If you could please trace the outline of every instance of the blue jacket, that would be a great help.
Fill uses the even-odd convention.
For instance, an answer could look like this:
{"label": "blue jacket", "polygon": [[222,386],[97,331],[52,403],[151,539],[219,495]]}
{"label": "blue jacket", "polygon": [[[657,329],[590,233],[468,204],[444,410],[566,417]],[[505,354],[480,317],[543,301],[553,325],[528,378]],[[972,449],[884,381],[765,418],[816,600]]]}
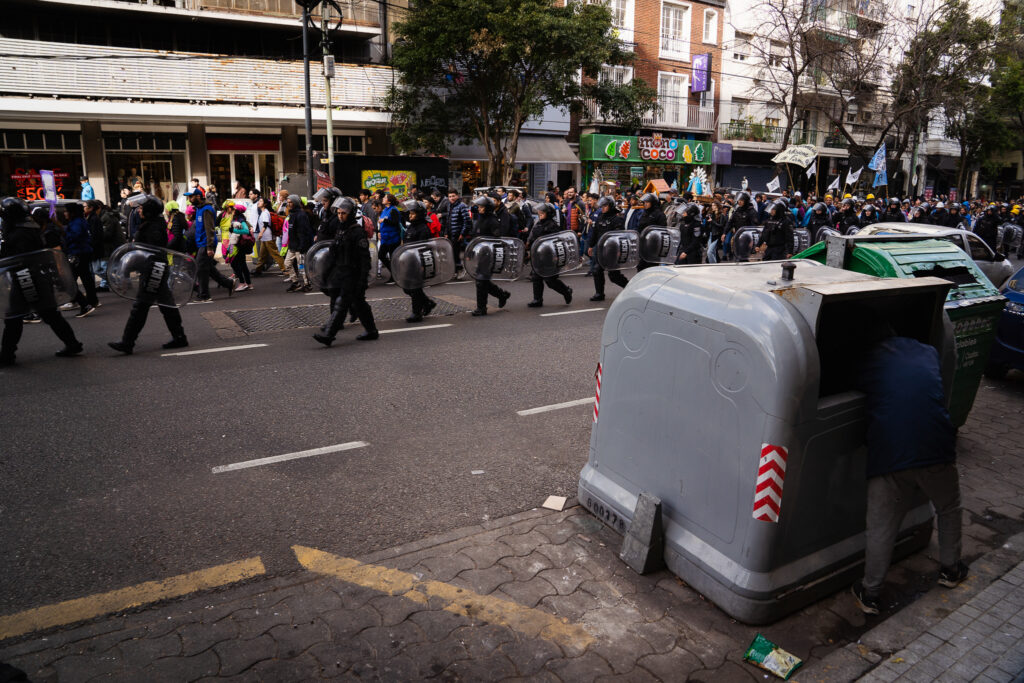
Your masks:
{"label": "blue jacket", "polygon": [[471,218],[469,209],[464,202],[460,200],[456,204],[449,207],[445,228],[450,239],[456,239],[462,235],[471,225]]}
{"label": "blue jacket", "polygon": [[68,255],[73,256],[91,256],[93,250],[88,226],[84,218],[74,218],[68,224],[65,229],[65,242]]}
{"label": "blue jacket", "polygon": [[871,350],[861,365],[859,375],[860,388],[867,396],[867,478],[909,469],[955,461],[955,431],[946,407],[938,353],[935,348],[910,338],[894,337],[884,340]]}
{"label": "blue jacket", "polygon": [[81,186],[81,201],[95,200],[95,195],[93,187],[87,182]]}
{"label": "blue jacket", "polygon": [[203,204],[197,209],[195,221],[195,239],[196,245],[199,250],[203,250],[207,248],[208,237],[213,236],[213,240],[210,244],[211,248],[216,246],[216,237],[213,233],[213,229],[216,227],[216,212],[210,204]]}
{"label": "blue jacket", "polygon": [[379,218],[379,226],[380,240],[382,245],[391,245],[401,243],[401,220],[398,210],[392,206],[383,208]]}

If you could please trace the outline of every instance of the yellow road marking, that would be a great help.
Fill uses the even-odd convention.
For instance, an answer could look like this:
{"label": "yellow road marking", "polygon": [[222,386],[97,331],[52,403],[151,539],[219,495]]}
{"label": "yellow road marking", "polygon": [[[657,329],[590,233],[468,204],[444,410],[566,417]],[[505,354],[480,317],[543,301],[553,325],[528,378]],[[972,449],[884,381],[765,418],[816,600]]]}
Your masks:
{"label": "yellow road marking", "polygon": [[0,616],[0,640],[22,635],[47,628],[65,625],[124,610],[146,604],[236,582],[264,574],[265,568],[260,557],[254,557],[172,577],[158,581],[151,581],[107,592],[40,607],[5,616]]}
{"label": "yellow road marking", "polygon": [[353,559],[341,557],[311,548],[296,545],[291,547],[301,565],[310,571],[335,577],[344,581],[392,595],[399,596],[427,605],[430,598],[441,599],[443,609],[452,613],[508,627],[529,637],[540,637],[582,651],[594,641],[594,637],[582,627],[538,609],[529,608],[510,601],[483,595],[439,581],[419,579],[413,574],[376,565],[365,565]]}

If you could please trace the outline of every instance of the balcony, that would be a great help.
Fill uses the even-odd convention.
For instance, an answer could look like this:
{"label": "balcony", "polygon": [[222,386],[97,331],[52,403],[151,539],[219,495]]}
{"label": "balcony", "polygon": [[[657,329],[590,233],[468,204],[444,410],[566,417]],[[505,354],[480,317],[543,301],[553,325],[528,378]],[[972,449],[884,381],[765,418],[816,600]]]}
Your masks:
{"label": "balcony", "polygon": [[[719,141],[733,143],[734,147],[753,151],[781,151],[785,131],[784,127],[768,125],[746,121],[734,121],[721,124],[719,128]],[[847,146],[841,136],[816,130],[794,128],[790,133],[789,145],[808,144],[824,149],[845,150]]]}
{"label": "balcony", "polygon": [[[710,132],[714,130],[715,113],[714,109],[702,108],[697,105],[688,104],[685,98],[661,96],[658,101],[658,110],[643,116],[642,121],[644,127],[672,130],[681,130]],[[582,121],[593,124],[616,124],[600,114],[595,102],[588,98],[585,103]]]}
{"label": "balcony", "polygon": [[[296,18],[301,18],[303,12],[294,0],[182,0],[190,9],[262,14]],[[375,25],[379,24],[379,3],[366,0],[339,0],[338,5],[342,10],[344,21]],[[313,15],[319,18],[319,12]]]}
{"label": "balcony", "polygon": [[[304,106],[302,61],[281,61],[265,59],[223,57],[217,55],[106,47],[0,38],[0,52],[9,55],[0,61],[0,91],[8,95],[52,98],[101,99],[120,101],[197,102],[213,104]],[[382,111],[381,99],[393,82],[390,67],[338,64],[332,86],[332,102],[337,109]],[[323,78],[312,78],[311,95],[314,106],[323,107],[326,99]]]}

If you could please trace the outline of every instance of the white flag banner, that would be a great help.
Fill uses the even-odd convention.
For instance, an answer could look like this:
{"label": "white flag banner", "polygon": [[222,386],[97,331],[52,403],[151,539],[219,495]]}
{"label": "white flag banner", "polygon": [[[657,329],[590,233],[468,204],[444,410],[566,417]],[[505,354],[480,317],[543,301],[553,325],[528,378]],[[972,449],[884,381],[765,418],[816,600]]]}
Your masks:
{"label": "white flag banner", "polygon": [[826,189],[827,191],[834,190],[838,190],[839,188],[840,180],[841,176],[837,176],[834,180]]}
{"label": "white flag banner", "polygon": [[766,185],[767,189],[771,192],[777,192],[780,187],[780,180],[777,175],[773,180],[769,181]]}
{"label": "white flag banner", "polygon": [[812,176],[816,175],[816,161],[810,165],[806,171],[806,177],[810,178]]}
{"label": "white flag banner", "polygon": [[845,184],[848,185],[854,185],[858,180],[863,170],[863,166],[855,172],[850,171],[847,176]]}

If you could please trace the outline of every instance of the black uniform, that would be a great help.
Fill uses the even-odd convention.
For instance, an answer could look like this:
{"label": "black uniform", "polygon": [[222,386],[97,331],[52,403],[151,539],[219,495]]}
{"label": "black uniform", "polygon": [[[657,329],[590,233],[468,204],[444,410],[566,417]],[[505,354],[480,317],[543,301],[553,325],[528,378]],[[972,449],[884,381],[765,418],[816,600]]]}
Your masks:
{"label": "black uniform", "polygon": [[764,260],[781,260],[786,258],[790,255],[794,239],[791,221],[792,214],[786,211],[784,216],[776,218],[769,215],[761,232],[757,247],[768,245],[764,254]]}
{"label": "black uniform", "polygon": [[[625,229],[624,219],[617,211],[602,213],[592,228],[591,245],[595,249],[600,239],[605,233]],[[604,298],[605,293],[605,271],[600,265],[595,263],[594,276],[595,300],[601,300],[596,297]],[[608,271],[608,278],[615,284],[624,288],[629,281],[621,271]]]}
{"label": "black uniform", "polygon": [[[680,237],[679,254],[677,258],[677,263],[686,264],[700,264],[702,247],[702,227],[700,217],[686,215],[680,223]],[[682,257],[685,252],[686,256]]]}
{"label": "black uniform", "polygon": [[[405,293],[411,297],[413,318],[422,319],[422,315],[427,315],[437,305],[425,293],[422,287],[413,289],[402,289]],[[431,233],[425,219],[421,217],[408,223],[405,234],[404,243],[421,242],[431,239]],[[407,319],[412,323],[412,319]]]}
{"label": "black uniform", "polygon": [[906,217],[899,208],[888,207],[881,216],[881,222],[906,222]]}
{"label": "black uniform", "polygon": [[[567,305],[572,302],[572,290],[557,276],[543,278],[531,272],[530,279],[532,283],[534,300],[527,305],[534,307],[542,306],[544,287],[545,283],[549,288],[564,296]],[[562,231],[558,224],[552,218],[548,217],[536,222],[530,233],[527,248],[531,247],[536,240],[546,235],[557,233]],[[665,214],[661,214],[663,219]]]}
{"label": "black uniform", "polygon": [[[644,229],[650,226],[667,226],[667,219],[663,211],[660,206],[655,206],[649,210],[645,208],[642,215],[637,222],[637,228],[638,232],[642,233]],[[645,261],[641,258],[637,267],[638,272],[658,264]]]}
{"label": "black uniform", "polygon": [[[145,324],[152,305],[156,303],[173,338],[163,348],[177,348],[187,346],[187,340],[183,327],[180,312],[175,306],[168,284],[170,273],[166,260],[157,255],[151,255],[140,274],[138,297],[134,303],[124,329],[120,344],[111,344],[119,351],[131,353],[137,338]],[[135,235],[135,242],[167,249],[167,227],[163,220],[156,218],[147,218],[139,226]]]}
{"label": "black uniform", "polygon": [[1001,222],[998,216],[990,212],[986,212],[975,224],[974,231],[993,251],[997,251],[997,244],[999,235],[998,230]]}
{"label": "black uniform", "polygon": [[837,230],[842,235],[846,235],[848,230],[861,227],[861,223],[855,212],[851,209],[841,211],[837,220]]}
{"label": "black uniform", "polygon": [[[490,210],[478,213],[470,226],[464,232],[466,245],[474,238],[478,236],[491,237],[505,236],[501,232],[503,228],[502,221]],[[495,296],[498,300],[499,308],[503,307],[510,296],[510,292],[501,289],[492,280],[482,280],[478,279],[475,284],[477,307],[475,313],[479,315],[486,314],[488,295]],[[508,218],[508,214],[504,213],[505,217]],[[505,229],[510,229],[507,224]]]}
{"label": "black uniform", "polygon": [[[11,365],[15,359],[15,353],[23,332],[24,317],[33,311],[50,327],[66,347],[56,355],[71,356],[81,352],[82,346],[68,323],[57,310],[57,303],[51,283],[42,273],[27,268],[14,274],[9,302],[4,302],[7,307],[0,351],[0,365]],[[44,245],[42,231],[26,216],[21,224],[13,225],[4,224],[3,239],[0,249],[0,259],[43,249]]]}
{"label": "black uniform", "polygon": [[331,248],[332,266],[327,278],[327,290],[333,301],[330,317],[315,338],[328,346],[343,327],[346,313],[350,310],[357,316],[365,330],[365,334],[358,336],[360,340],[375,339],[379,336],[371,309],[365,298],[368,277],[371,265],[368,239],[361,223],[353,215],[349,215],[344,223],[340,223],[337,232],[333,237],[335,243]]}

